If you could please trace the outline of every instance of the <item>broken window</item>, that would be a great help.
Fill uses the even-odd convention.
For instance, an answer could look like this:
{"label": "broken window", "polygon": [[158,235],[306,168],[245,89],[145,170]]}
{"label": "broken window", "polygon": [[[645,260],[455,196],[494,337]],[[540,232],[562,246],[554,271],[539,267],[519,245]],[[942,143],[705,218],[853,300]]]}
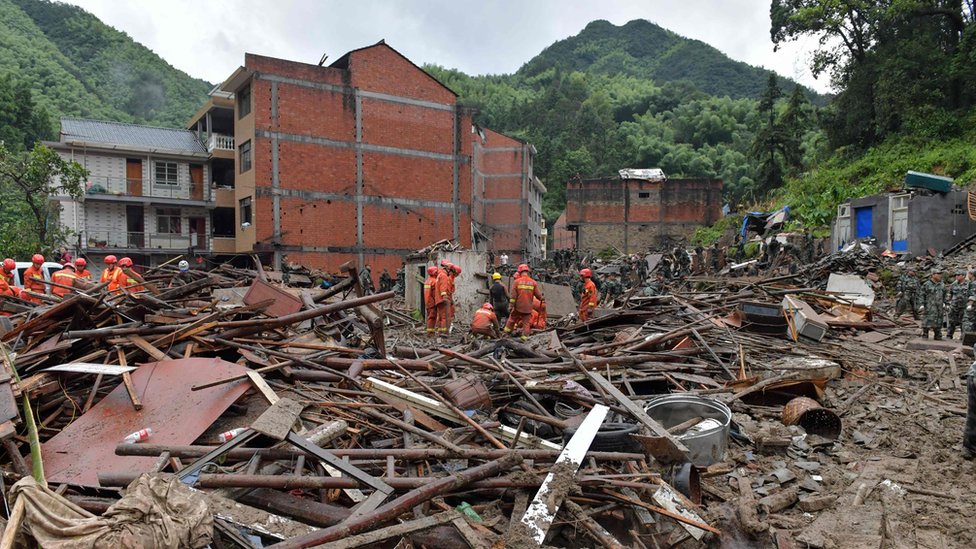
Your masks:
{"label": "broken window", "polygon": [[156,184],[169,185],[178,185],[178,166],[176,162],[163,162],[157,161],[155,164],[155,178]]}
{"label": "broken window", "polygon": [[212,236],[217,237],[235,237],[235,215],[232,207],[216,207],[211,213]]}
{"label": "broken window", "polygon": [[252,201],[251,197],[241,198],[239,202],[240,212],[240,216],[242,227],[245,223],[250,224],[252,221]]}
{"label": "broken window", "polygon": [[952,208],[951,213],[960,215],[966,213],[966,211],[963,204],[957,204]]}
{"label": "broken window", "polygon": [[239,149],[240,167],[240,172],[244,173],[250,170],[252,165],[251,154],[251,145],[250,140],[240,145]]}
{"label": "broken window", "polygon": [[181,213],[179,208],[156,208],[157,228],[157,234],[181,234]]}
{"label": "broken window", "polygon": [[251,90],[250,85],[247,85],[238,92],[237,97],[239,120],[251,113]]}

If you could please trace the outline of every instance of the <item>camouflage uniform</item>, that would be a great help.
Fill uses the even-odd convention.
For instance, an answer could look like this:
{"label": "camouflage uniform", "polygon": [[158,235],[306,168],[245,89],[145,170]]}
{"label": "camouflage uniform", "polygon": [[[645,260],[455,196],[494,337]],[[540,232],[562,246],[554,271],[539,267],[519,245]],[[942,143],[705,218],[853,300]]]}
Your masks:
{"label": "camouflage uniform", "polygon": [[923,306],[925,307],[923,319],[923,337],[928,337],[928,329],[934,330],[934,339],[938,340],[942,339],[941,329],[943,321],[945,290],[944,284],[940,281],[935,281],[930,279],[923,284],[921,294]]}
{"label": "camouflage uniform", "polygon": [[957,327],[961,327],[969,295],[969,283],[957,281],[952,283],[949,289],[949,301],[947,337],[951,339],[953,336]]}
{"label": "camouflage uniform", "polygon": [[976,331],[976,295],[970,293],[969,295],[968,302],[963,317],[962,327],[961,329],[963,334]]}
{"label": "camouflage uniform", "polygon": [[647,284],[642,291],[642,295],[651,297],[655,296],[664,295],[666,292],[666,288],[665,283],[663,279],[655,279]]}
{"label": "camouflage uniform", "polygon": [[896,290],[898,294],[898,299],[896,303],[896,315],[901,316],[907,310],[911,310],[913,318],[918,319],[918,314],[920,282],[917,277],[909,273],[903,273],[900,277],[896,285]]}

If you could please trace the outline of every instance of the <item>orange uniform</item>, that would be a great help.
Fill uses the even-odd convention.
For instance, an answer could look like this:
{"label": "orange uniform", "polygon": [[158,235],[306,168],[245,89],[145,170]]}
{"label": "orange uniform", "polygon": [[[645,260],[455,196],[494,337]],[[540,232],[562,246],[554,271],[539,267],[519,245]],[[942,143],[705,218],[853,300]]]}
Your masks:
{"label": "orange uniform", "polygon": [[[39,294],[44,294],[46,289],[43,270],[33,264],[25,270],[23,284],[25,290]],[[27,295],[23,298],[36,303],[41,303],[39,298]]]}
{"label": "orange uniform", "polygon": [[493,311],[482,307],[477,310],[471,323],[470,330],[471,333],[493,337],[497,334],[498,322],[497,317]]}
{"label": "orange uniform", "polygon": [[[52,277],[52,282],[56,283],[63,286],[73,286],[74,280],[78,277],[74,269],[68,268],[66,267],[56,272]],[[52,286],[52,293],[58,297],[62,298],[69,293],[71,293],[70,289],[57,286]]]}
{"label": "orange uniform", "polygon": [[90,271],[86,269],[81,269],[83,270],[77,271],[77,278],[87,279],[89,280],[93,279],[93,275]]}
{"label": "orange uniform", "polygon": [[436,331],[440,333],[447,333],[449,322],[450,308],[452,297],[451,278],[445,269],[439,269],[434,287],[436,312]]}
{"label": "orange uniform", "polygon": [[141,285],[141,281],[137,278],[132,277],[121,268],[116,268],[117,272],[114,279],[117,289],[129,292],[136,292],[143,291],[145,288]]}
{"label": "orange uniform", "polygon": [[434,333],[437,321],[436,292],[437,275],[429,275],[424,284],[424,302],[426,311],[426,333],[430,334]]}
{"label": "orange uniform", "polygon": [[521,277],[516,279],[514,283],[514,291],[510,300],[514,305],[505,328],[505,332],[511,332],[517,324],[521,324],[523,338],[527,338],[531,331],[531,318],[534,308],[534,298],[544,303],[544,297],[538,283],[525,272]]}
{"label": "orange uniform", "polygon": [[598,293],[595,285],[590,277],[585,278],[581,294],[581,300],[579,308],[579,317],[581,322],[586,322],[596,307],[598,302]]}
{"label": "orange uniform", "polygon": [[8,283],[8,277],[0,276],[0,295],[19,297],[21,292],[19,288]]}
{"label": "orange uniform", "polygon": [[111,292],[116,293],[120,290],[118,284],[116,281],[116,277],[121,270],[114,265],[108,266],[101,272],[100,283],[108,282],[108,290]]}

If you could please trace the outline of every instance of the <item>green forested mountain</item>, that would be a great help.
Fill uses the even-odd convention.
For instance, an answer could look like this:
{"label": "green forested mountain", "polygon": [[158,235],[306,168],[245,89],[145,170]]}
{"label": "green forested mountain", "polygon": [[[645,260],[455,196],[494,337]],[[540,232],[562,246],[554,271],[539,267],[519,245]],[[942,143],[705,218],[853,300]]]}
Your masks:
{"label": "green forested mountain", "polygon": [[0,0],[0,75],[6,74],[29,85],[38,104],[52,116],[70,115],[167,126],[181,126],[205,99],[211,85],[174,68],[150,50],[134,41],[129,36],[106,25],[89,13],[77,7],[45,0]]}
{"label": "green forested mountain", "polygon": [[700,41],[683,37],[646,20],[634,20],[618,27],[604,20],[590,22],[578,35],[555,42],[520,68],[516,74],[527,77],[536,76],[552,68],[560,67],[566,70],[595,74],[624,75],[651,80],[659,84],[683,81],[710,95],[721,97],[757,99],[765,87],[769,71],[733,60],[717,49]]}

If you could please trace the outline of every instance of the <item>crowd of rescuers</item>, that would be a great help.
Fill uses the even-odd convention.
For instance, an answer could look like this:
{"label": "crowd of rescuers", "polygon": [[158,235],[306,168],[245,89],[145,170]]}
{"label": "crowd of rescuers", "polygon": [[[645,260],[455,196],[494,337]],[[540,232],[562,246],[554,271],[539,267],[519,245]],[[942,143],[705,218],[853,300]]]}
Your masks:
{"label": "crowd of rescuers", "polygon": [[[4,259],[0,268],[0,296],[10,296],[35,304],[44,303],[44,297],[61,299],[77,290],[84,291],[101,287],[114,294],[128,293],[132,294],[148,290],[154,293],[158,290],[152,285],[147,284],[142,276],[134,270],[133,260],[128,257],[117,258],[113,255],[107,255],[104,259],[105,266],[96,284],[85,258],[74,258],[62,251],[62,261],[60,270],[53,271],[49,266],[49,280],[45,278],[44,269],[45,257],[39,253],[32,256],[31,265],[25,269],[22,275],[22,288],[15,285],[15,273],[18,263],[11,258]],[[173,276],[170,283],[171,287],[187,284],[193,280],[189,272],[189,264],[185,259],[178,262],[178,273]]]}

